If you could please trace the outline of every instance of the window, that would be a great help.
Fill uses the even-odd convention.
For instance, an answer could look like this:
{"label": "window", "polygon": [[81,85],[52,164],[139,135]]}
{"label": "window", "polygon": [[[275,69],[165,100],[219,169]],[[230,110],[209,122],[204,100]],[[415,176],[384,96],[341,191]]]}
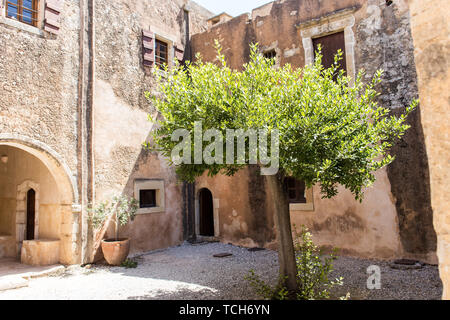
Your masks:
{"label": "window", "polygon": [[[300,30],[305,58],[305,65],[308,64],[314,63],[314,47],[313,38],[317,46],[317,44],[322,41],[326,41],[325,37],[331,33],[334,33],[336,37],[340,37],[339,43],[339,48],[343,51],[345,60],[340,63],[345,69],[346,73],[350,78],[350,85],[352,86],[356,77],[355,60],[355,49],[356,41],[353,29],[356,21],[354,14],[357,9],[358,8],[354,7],[335,13],[337,14],[328,15],[318,19],[310,20],[299,23],[296,27]],[[326,46],[326,50],[330,50],[328,45],[323,44],[322,47]],[[331,51],[336,52],[337,48]]]}
{"label": "window", "polygon": [[164,180],[136,179],[134,183],[134,195],[139,204],[137,214],[142,214],[161,213],[165,212],[165,197]]}
{"label": "window", "polygon": [[140,203],[140,208],[153,208],[157,206],[156,201],[156,190],[140,190],[140,197],[139,195]]}
{"label": "window", "polygon": [[313,39],[314,56],[318,50],[319,44],[321,45],[323,58],[322,59],[322,65],[326,68],[330,68],[334,63],[334,58],[340,48],[343,54],[342,58],[339,62],[339,70],[343,70],[346,71],[345,41],[344,32],[336,33]]}
{"label": "window", "polygon": [[285,179],[285,181],[289,203],[307,203],[307,200],[305,196],[305,183],[294,178],[289,177]]}
{"label": "window", "polygon": [[269,50],[271,51],[264,52],[264,57],[270,59],[276,59],[276,51],[274,50]]}
{"label": "window", "polygon": [[163,67],[164,64],[168,64],[168,44],[157,39],[156,38],[155,45],[155,62],[157,66],[162,67]]}
{"label": "window", "polygon": [[16,20],[33,26],[37,26],[38,14],[38,0],[6,0],[6,15],[8,18]]}

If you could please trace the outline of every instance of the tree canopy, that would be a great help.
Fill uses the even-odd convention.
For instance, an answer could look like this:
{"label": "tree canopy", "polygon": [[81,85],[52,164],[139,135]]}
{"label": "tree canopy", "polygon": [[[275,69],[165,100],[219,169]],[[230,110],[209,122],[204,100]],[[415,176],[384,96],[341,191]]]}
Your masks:
{"label": "tree canopy", "polygon": [[[225,136],[227,129],[254,129],[279,130],[279,167],[282,172],[305,182],[307,186],[320,185],[323,197],[331,198],[336,195],[338,185],[342,185],[353,193],[356,199],[362,200],[364,187],[370,186],[375,180],[374,172],[392,162],[393,158],[388,152],[396,138],[400,138],[409,127],[406,123],[406,116],[417,106],[417,101],[413,102],[399,118],[390,114],[390,110],[377,103],[377,85],[381,80],[383,72],[379,70],[368,84],[363,82],[364,70],[360,71],[355,79],[351,79],[338,67],[342,52],[336,56],[334,66],[328,69],[322,67],[320,51],[314,64],[295,69],[288,64],[276,69],[273,60],[262,56],[257,45],[252,45],[250,58],[241,71],[231,69],[228,64],[217,43],[217,59],[216,63],[206,62],[198,55],[195,62],[156,73],[158,86],[156,95],[147,94],[163,117],[154,135],[157,149],[170,160],[173,149],[180,143],[170,136],[178,128],[194,135],[196,121],[202,123],[201,130],[216,129]],[[224,163],[175,163],[176,170],[181,179],[192,182],[206,171],[210,175],[222,174],[232,175],[250,163],[248,156],[243,163],[226,164],[227,151],[223,151]],[[204,150],[212,145],[223,144],[223,150],[227,141],[215,141],[209,137],[201,141],[189,140],[191,147],[187,152],[194,152],[196,143],[201,143]],[[251,151],[247,142],[246,155]]]}

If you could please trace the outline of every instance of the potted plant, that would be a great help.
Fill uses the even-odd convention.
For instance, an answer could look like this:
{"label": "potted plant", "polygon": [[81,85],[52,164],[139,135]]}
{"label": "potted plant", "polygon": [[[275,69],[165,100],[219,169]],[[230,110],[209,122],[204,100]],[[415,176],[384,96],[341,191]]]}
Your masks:
{"label": "potted plant", "polygon": [[119,227],[127,225],[129,222],[134,220],[138,207],[138,201],[132,197],[122,196],[116,196],[110,201],[105,201],[99,204],[96,207],[89,209],[92,226],[97,230],[100,228],[105,227],[104,225],[109,222],[114,214],[115,230],[115,237],[111,239],[106,239],[102,240],[101,245],[102,251],[105,259],[109,265],[119,266],[125,261],[128,256],[130,248],[130,240],[127,238],[119,238]]}

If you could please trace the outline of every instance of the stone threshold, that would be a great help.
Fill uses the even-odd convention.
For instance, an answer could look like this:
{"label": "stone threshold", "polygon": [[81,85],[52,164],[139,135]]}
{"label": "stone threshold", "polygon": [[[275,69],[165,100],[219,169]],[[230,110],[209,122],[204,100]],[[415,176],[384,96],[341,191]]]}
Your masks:
{"label": "stone threshold", "polygon": [[45,277],[53,276],[57,276],[63,274],[66,270],[65,266],[60,265],[55,266],[43,271],[31,272],[27,272],[10,275],[0,276],[0,292],[3,291],[16,289],[26,287],[28,287],[30,280]]}

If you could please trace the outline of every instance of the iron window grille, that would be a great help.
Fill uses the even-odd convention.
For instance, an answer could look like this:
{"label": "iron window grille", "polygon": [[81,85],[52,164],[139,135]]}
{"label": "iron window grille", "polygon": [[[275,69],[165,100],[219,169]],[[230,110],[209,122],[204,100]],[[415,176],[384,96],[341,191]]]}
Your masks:
{"label": "iron window grille", "polygon": [[263,54],[265,58],[269,59],[273,59],[275,60],[277,55],[275,50],[272,50],[268,51],[263,53],[265,54]]}
{"label": "iron window grille", "polygon": [[155,45],[155,62],[157,66],[162,67],[166,64],[167,66],[168,62],[168,44],[164,42],[157,39],[156,38]]}

